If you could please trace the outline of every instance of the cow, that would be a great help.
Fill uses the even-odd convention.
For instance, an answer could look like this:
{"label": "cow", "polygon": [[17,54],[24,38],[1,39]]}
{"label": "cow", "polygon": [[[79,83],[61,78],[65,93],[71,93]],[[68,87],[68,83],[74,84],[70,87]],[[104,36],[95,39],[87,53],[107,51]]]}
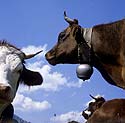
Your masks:
{"label": "cow", "polygon": [[1,119],[12,118],[13,116],[13,108],[11,104],[11,103],[15,97],[19,84],[19,83],[23,83],[26,85],[30,86],[41,85],[43,81],[43,79],[40,73],[38,72],[33,71],[29,70],[25,67],[25,60],[33,57],[43,51],[40,51],[36,53],[27,55],[18,48],[8,43],[4,40],[0,40],[0,121]]}
{"label": "cow", "polygon": [[111,84],[120,88],[125,89],[125,19],[119,20],[118,21],[105,24],[99,24],[94,26],[90,28],[84,28],[80,26],[77,19],[71,19],[67,16],[65,11],[64,13],[64,19],[68,22],[69,26],[59,34],[57,43],[52,49],[47,52],[45,56],[47,60],[51,65],[62,64],[88,64],[100,71],[101,74],[106,81]]}
{"label": "cow", "polygon": [[88,108],[85,109],[82,113],[83,117],[88,121],[85,123],[125,123],[125,99],[114,99],[106,101],[103,97],[93,97],[91,94],[90,96],[95,100],[94,102],[90,102]]}

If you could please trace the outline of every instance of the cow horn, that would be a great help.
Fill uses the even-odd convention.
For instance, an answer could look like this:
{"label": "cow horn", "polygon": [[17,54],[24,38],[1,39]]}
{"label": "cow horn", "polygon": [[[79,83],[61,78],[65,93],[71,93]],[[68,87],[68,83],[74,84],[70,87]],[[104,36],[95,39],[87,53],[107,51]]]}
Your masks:
{"label": "cow horn", "polygon": [[67,18],[66,11],[64,11],[64,19],[70,24],[74,23],[74,20],[69,18],[68,16]]}
{"label": "cow horn", "polygon": [[98,99],[96,98],[90,94],[90,97],[96,100]]}
{"label": "cow horn", "polygon": [[42,49],[41,51],[39,51],[33,54],[25,55],[24,59],[29,59],[35,56],[43,51]]}

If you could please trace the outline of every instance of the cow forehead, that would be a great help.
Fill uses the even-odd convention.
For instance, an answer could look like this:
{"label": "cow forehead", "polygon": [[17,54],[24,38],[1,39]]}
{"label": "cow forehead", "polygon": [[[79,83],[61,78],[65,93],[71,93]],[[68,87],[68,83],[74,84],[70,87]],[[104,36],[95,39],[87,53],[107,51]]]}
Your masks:
{"label": "cow forehead", "polygon": [[[10,47],[10,49],[4,46],[1,46],[0,49],[0,64],[4,64],[3,63],[5,64],[9,64],[14,66],[18,65],[21,61],[21,59],[19,55],[16,50],[17,49],[13,50],[15,49],[12,50]],[[19,51],[18,50],[18,52],[19,52]],[[21,54],[21,51],[20,52]]]}
{"label": "cow forehead", "polygon": [[9,54],[8,56],[7,54],[6,60],[6,64],[9,64],[11,67],[13,69],[19,65],[20,64],[22,64],[22,62],[18,55],[14,54]]}
{"label": "cow forehead", "polygon": [[3,56],[1,55],[5,56],[9,54],[16,54],[20,56],[20,57],[25,55],[24,54],[24,53],[18,49],[14,48],[15,47],[5,46],[0,46],[0,56]]}

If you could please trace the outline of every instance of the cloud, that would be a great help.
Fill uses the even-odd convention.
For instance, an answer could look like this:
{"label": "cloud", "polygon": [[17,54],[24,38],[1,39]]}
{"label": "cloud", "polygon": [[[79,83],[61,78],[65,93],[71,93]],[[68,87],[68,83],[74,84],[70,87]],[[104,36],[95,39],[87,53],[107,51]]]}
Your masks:
{"label": "cloud", "polygon": [[52,123],[66,123],[70,121],[74,121],[72,120],[79,122],[79,123],[83,123],[85,121],[81,114],[81,112],[76,111],[72,111],[67,113],[59,115],[56,116],[56,115],[50,119]]}
{"label": "cloud", "polygon": [[30,110],[35,111],[41,111],[46,110],[50,108],[51,108],[51,104],[47,101],[46,100],[41,102],[39,101],[34,101],[30,98],[29,97],[25,97],[24,95],[17,93],[17,94],[13,102],[13,104],[16,110],[25,111],[32,111]]}
{"label": "cloud", "polygon": [[58,91],[64,87],[69,87],[69,88],[73,87],[80,88],[82,85],[82,80],[80,80],[77,82],[73,82],[69,79],[65,77],[62,73],[54,71],[53,73],[52,67],[44,62],[45,60],[44,56],[46,52],[46,49],[47,45],[43,45],[45,46],[38,46],[40,47],[33,46],[29,46],[21,49],[24,51],[24,52],[28,54],[39,51],[42,49],[43,49],[43,53],[42,53],[35,57],[36,59],[36,60],[32,62],[28,62],[26,65],[27,68],[31,70],[34,70],[40,72],[43,77],[44,82],[43,83],[43,84],[39,86],[35,86],[30,88],[30,91],[29,90],[28,88],[23,86],[23,87],[21,86],[19,90],[22,93],[27,91],[29,92],[38,90],[40,89],[46,91]]}
{"label": "cloud", "polygon": [[43,50],[43,52],[37,55],[37,58],[44,57],[46,52],[48,52],[46,50],[47,44],[43,45],[45,46],[38,46],[30,45],[26,47],[23,47],[21,50],[26,54],[36,53],[37,52]]}

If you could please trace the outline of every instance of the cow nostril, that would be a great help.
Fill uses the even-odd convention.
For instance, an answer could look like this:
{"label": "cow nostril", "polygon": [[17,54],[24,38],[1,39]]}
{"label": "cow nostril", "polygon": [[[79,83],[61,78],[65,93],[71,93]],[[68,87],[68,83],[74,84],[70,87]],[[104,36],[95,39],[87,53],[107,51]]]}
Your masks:
{"label": "cow nostril", "polygon": [[9,92],[10,88],[9,86],[6,86],[4,90],[5,92]]}

